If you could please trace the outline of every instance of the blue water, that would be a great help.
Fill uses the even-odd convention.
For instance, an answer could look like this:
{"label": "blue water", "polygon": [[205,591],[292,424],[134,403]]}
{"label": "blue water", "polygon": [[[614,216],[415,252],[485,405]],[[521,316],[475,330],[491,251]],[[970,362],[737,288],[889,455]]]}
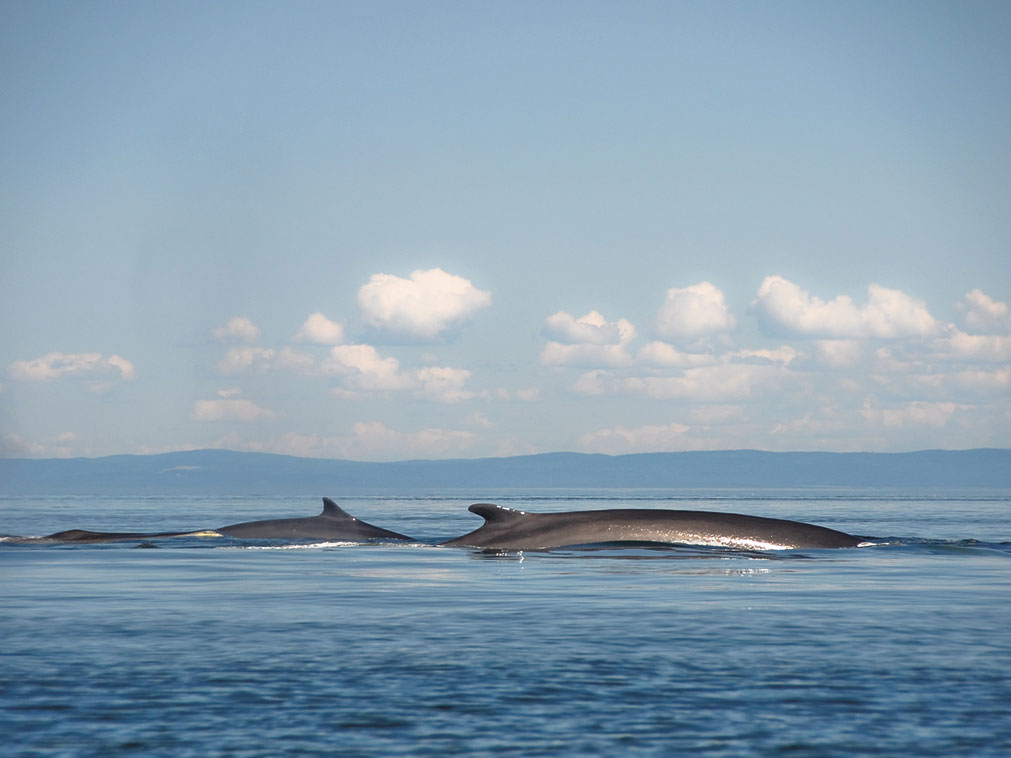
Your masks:
{"label": "blue water", "polygon": [[[591,496],[379,498],[339,500],[348,511],[373,523],[431,541],[458,536],[482,523],[465,506],[478,499],[539,512],[615,507],[701,508],[798,519],[884,539],[874,548],[749,553],[700,548],[581,550],[495,555],[464,549],[395,545],[271,545],[207,538],[83,545],[0,544],[0,754],[7,756],[662,756],[687,754],[707,756],[1000,756],[1011,754],[1011,496],[790,493],[685,497],[612,491]],[[254,519],[318,514],[320,502],[310,498],[0,498],[0,533],[38,535],[72,527],[105,530],[196,529]]]}

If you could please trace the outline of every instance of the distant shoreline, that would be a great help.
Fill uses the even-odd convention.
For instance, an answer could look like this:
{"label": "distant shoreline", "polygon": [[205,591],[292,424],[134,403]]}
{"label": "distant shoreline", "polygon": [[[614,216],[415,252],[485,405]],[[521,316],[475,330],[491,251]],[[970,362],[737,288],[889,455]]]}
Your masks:
{"label": "distant shoreline", "polygon": [[900,453],[770,452],[751,450],[648,453],[611,456],[599,454],[555,453],[495,458],[363,462],[220,450],[194,450],[151,455],[120,455],[97,458],[43,459],[0,459],[0,495],[302,494],[327,495],[374,493],[381,494],[518,489],[538,490],[643,489],[681,490],[704,489],[779,489],[820,487],[836,489],[901,488],[915,491],[948,490],[998,491],[1011,489],[1011,449],[982,448],[969,450],[928,450]]}

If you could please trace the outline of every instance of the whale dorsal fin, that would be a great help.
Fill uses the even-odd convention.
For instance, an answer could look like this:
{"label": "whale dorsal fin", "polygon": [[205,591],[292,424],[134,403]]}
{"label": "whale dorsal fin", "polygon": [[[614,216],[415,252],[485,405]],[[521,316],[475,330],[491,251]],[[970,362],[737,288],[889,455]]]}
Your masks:
{"label": "whale dorsal fin", "polygon": [[487,524],[507,524],[527,515],[526,512],[494,504],[486,503],[479,503],[469,506],[468,510],[484,518]]}
{"label": "whale dorsal fin", "polygon": [[323,510],[321,515],[333,518],[340,518],[353,520],[357,520],[342,509],[331,499],[327,497],[323,497]]}

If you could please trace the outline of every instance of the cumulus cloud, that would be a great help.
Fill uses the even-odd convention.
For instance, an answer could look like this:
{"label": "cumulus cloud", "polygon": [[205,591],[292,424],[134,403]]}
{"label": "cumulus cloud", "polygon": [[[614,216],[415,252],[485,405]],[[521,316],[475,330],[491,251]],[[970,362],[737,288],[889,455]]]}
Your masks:
{"label": "cumulus cloud", "polygon": [[638,353],[638,361],[662,368],[681,368],[704,365],[710,365],[716,363],[718,359],[714,355],[699,353],[691,353],[681,352],[668,343],[654,340],[646,344]]}
{"label": "cumulus cloud", "polygon": [[197,401],[193,406],[192,418],[199,421],[218,421],[222,420],[253,421],[262,419],[273,418],[276,414],[259,406],[252,401],[241,396],[241,391],[237,389],[219,390],[217,399]]}
{"label": "cumulus cloud", "polygon": [[782,368],[772,365],[723,363],[719,365],[687,369],[676,376],[642,376],[622,377],[603,370],[596,370],[584,373],[571,388],[577,393],[592,396],[613,395],[637,395],[660,400],[681,399],[712,403],[749,398],[760,388],[768,389],[776,386],[783,377]]}
{"label": "cumulus cloud", "polygon": [[362,344],[336,346],[332,348],[329,357],[322,365],[323,373],[342,376],[348,389],[363,391],[385,391],[409,389],[414,385],[409,378],[401,373],[399,361],[392,357],[383,358],[373,346]]}
{"label": "cumulus cloud", "polygon": [[638,452],[659,452],[684,449],[686,433],[690,430],[689,426],[678,423],[672,423],[667,425],[647,426],[632,428],[621,426],[600,429],[580,436],[580,446],[586,451],[608,454],[620,454]]}
{"label": "cumulus cloud", "polygon": [[391,450],[399,451],[402,456],[409,457],[436,458],[460,454],[470,449],[477,439],[477,435],[470,431],[431,427],[409,432],[394,430],[377,421],[354,423],[352,438],[349,442],[349,446],[359,457],[364,456],[370,457],[380,454],[388,455]]}
{"label": "cumulus cloud", "polygon": [[309,316],[293,337],[293,341],[329,345],[338,345],[344,341],[344,330],[342,324],[331,321],[321,313],[317,312]]}
{"label": "cumulus cloud", "polygon": [[423,339],[433,339],[464,322],[478,310],[491,305],[491,293],[478,289],[468,280],[436,268],[412,272],[409,279],[383,273],[373,275],[368,282],[359,289],[358,302],[365,322],[372,327]]}
{"label": "cumulus cloud", "polygon": [[6,433],[0,441],[0,457],[18,457],[16,458],[48,457],[48,452],[44,445],[36,442],[27,440],[15,433]]}
{"label": "cumulus cloud", "polygon": [[961,315],[963,327],[969,332],[975,334],[1006,334],[1011,333],[1011,311],[1007,303],[996,301],[977,288],[966,293],[957,306]]}
{"label": "cumulus cloud", "polygon": [[785,345],[775,349],[742,349],[729,352],[722,358],[727,361],[753,363],[764,363],[788,366],[798,357],[799,353],[795,348]]}
{"label": "cumulus cloud", "polygon": [[304,374],[311,374],[317,371],[317,362],[314,357],[305,353],[298,352],[289,346],[285,346],[272,357],[270,363],[271,367],[280,370],[291,371]]}
{"label": "cumulus cloud", "polygon": [[864,345],[860,340],[841,340],[820,340],[816,342],[816,349],[817,359],[821,364],[831,368],[843,368],[855,365],[862,360]]}
{"label": "cumulus cloud", "polygon": [[942,354],[946,354],[955,359],[970,360],[984,362],[1011,361],[1011,336],[991,334],[969,334],[957,329],[952,329],[948,335],[935,341],[932,345]]}
{"label": "cumulus cloud", "polygon": [[333,390],[334,394],[341,397],[353,397],[365,393],[394,392],[413,392],[418,396],[444,403],[454,403],[474,398],[476,394],[464,388],[471,375],[469,370],[447,367],[429,366],[414,370],[402,371],[398,360],[392,357],[382,357],[372,345],[343,345],[332,348],[330,355],[321,366],[322,373],[339,377],[342,384]]}
{"label": "cumulus cloud", "polygon": [[473,431],[428,427],[411,431],[393,429],[378,421],[356,422],[349,434],[328,436],[290,432],[272,440],[254,441],[232,434],[219,440],[219,446],[235,449],[309,457],[321,457],[360,460],[392,460],[408,458],[434,458],[457,457],[464,455],[472,449],[479,437]]}
{"label": "cumulus cloud", "polygon": [[132,381],[136,376],[135,368],[131,362],[116,354],[106,357],[98,353],[85,353],[69,354],[54,352],[32,360],[18,360],[11,364],[9,371],[12,378],[29,381],[43,381],[72,376],[97,377],[117,372],[123,380]]}
{"label": "cumulus cloud", "polygon": [[635,326],[625,319],[609,323],[598,311],[592,310],[578,319],[563,311],[559,311],[546,319],[544,333],[552,338],[541,351],[540,360],[543,365],[592,367],[597,366],[624,366],[632,363],[632,358],[624,346],[637,336]]}
{"label": "cumulus cloud", "polygon": [[269,371],[289,371],[307,375],[319,372],[317,361],[313,356],[299,352],[287,345],[279,350],[257,346],[243,346],[230,349],[218,363],[217,370],[223,375],[232,375],[250,371],[264,372]]}
{"label": "cumulus cloud", "polygon": [[1007,366],[993,369],[967,369],[954,372],[945,377],[947,385],[956,389],[976,394],[985,395],[989,394],[1004,395],[1011,389],[1011,367]]}
{"label": "cumulus cloud", "polygon": [[729,310],[723,292],[708,281],[704,281],[698,284],[683,288],[673,288],[668,290],[665,300],[655,317],[655,325],[658,335],[675,340],[703,337],[717,333],[731,331],[736,327],[736,320]]}
{"label": "cumulus cloud", "polygon": [[542,364],[550,366],[567,366],[588,367],[607,366],[614,367],[630,365],[633,360],[623,345],[604,345],[584,344],[568,345],[557,342],[550,342],[541,350],[540,359]]}
{"label": "cumulus cloud", "polygon": [[415,374],[421,386],[421,392],[441,402],[452,403],[470,399],[474,397],[474,393],[463,389],[471,374],[469,370],[444,367],[427,367],[417,370]]}
{"label": "cumulus cloud", "polygon": [[223,374],[234,374],[252,369],[261,370],[266,370],[272,367],[277,352],[273,349],[254,346],[238,347],[230,349],[218,364],[218,371]]}
{"label": "cumulus cloud", "polygon": [[260,337],[260,330],[248,317],[234,316],[225,324],[212,329],[212,334],[216,339],[223,340],[236,339],[247,342],[254,342]]}
{"label": "cumulus cloud", "polygon": [[729,405],[715,404],[694,406],[689,412],[689,419],[697,424],[724,424],[729,422],[742,420],[745,416],[744,408],[739,405]]}
{"label": "cumulus cloud", "polygon": [[563,310],[548,317],[545,324],[545,334],[551,339],[558,342],[568,344],[611,345],[624,343],[636,338],[636,328],[624,318],[614,322],[608,322],[597,310],[592,310],[578,319]]}
{"label": "cumulus cloud", "polygon": [[886,427],[899,428],[914,426],[922,426],[941,427],[945,426],[956,411],[968,407],[959,405],[953,402],[936,402],[912,401],[899,408],[887,409],[876,409],[867,404],[861,413],[869,423]]}
{"label": "cumulus cloud", "polygon": [[874,284],[868,285],[868,300],[864,306],[857,306],[848,295],[840,295],[828,302],[814,296],[781,276],[769,276],[764,279],[750,307],[766,331],[790,334],[803,337],[850,339],[863,338],[894,339],[908,337],[928,337],[937,333],[940,326],[927,310],[925,303],[898,290],[890,289]]}
{"label": "cumulus cloud", "polygon": [[66,431],[39,441],[25,439],[16,433],[7,433],[0,440],[0,457],[55,458],[65,458],[74,456],[74,445],[79,437],[73,432]]}

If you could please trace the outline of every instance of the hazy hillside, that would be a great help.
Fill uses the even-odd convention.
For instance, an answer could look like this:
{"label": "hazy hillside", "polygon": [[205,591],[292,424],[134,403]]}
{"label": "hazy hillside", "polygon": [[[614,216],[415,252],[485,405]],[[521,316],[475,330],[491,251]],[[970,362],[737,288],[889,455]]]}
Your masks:
{"label": "hazy hillside", "polygon": [[650,489],[779,489],[799,487],[856,488],[901,488],[919,492],[935,489],[1011,490],[1011,449],[979,449],[964,451],[935,450],[906,453],[776,453],[756,451],[719,451],[664,453],[616,456],[558,453],[502,458],[374,463],[316,459],[216,450],[189,451],[147,456],[115,456],[91,459],[0,459],[0,494],[293,494],[320,495],[401,493],[418,495],[452,490],[549,489],[645,488]]}

